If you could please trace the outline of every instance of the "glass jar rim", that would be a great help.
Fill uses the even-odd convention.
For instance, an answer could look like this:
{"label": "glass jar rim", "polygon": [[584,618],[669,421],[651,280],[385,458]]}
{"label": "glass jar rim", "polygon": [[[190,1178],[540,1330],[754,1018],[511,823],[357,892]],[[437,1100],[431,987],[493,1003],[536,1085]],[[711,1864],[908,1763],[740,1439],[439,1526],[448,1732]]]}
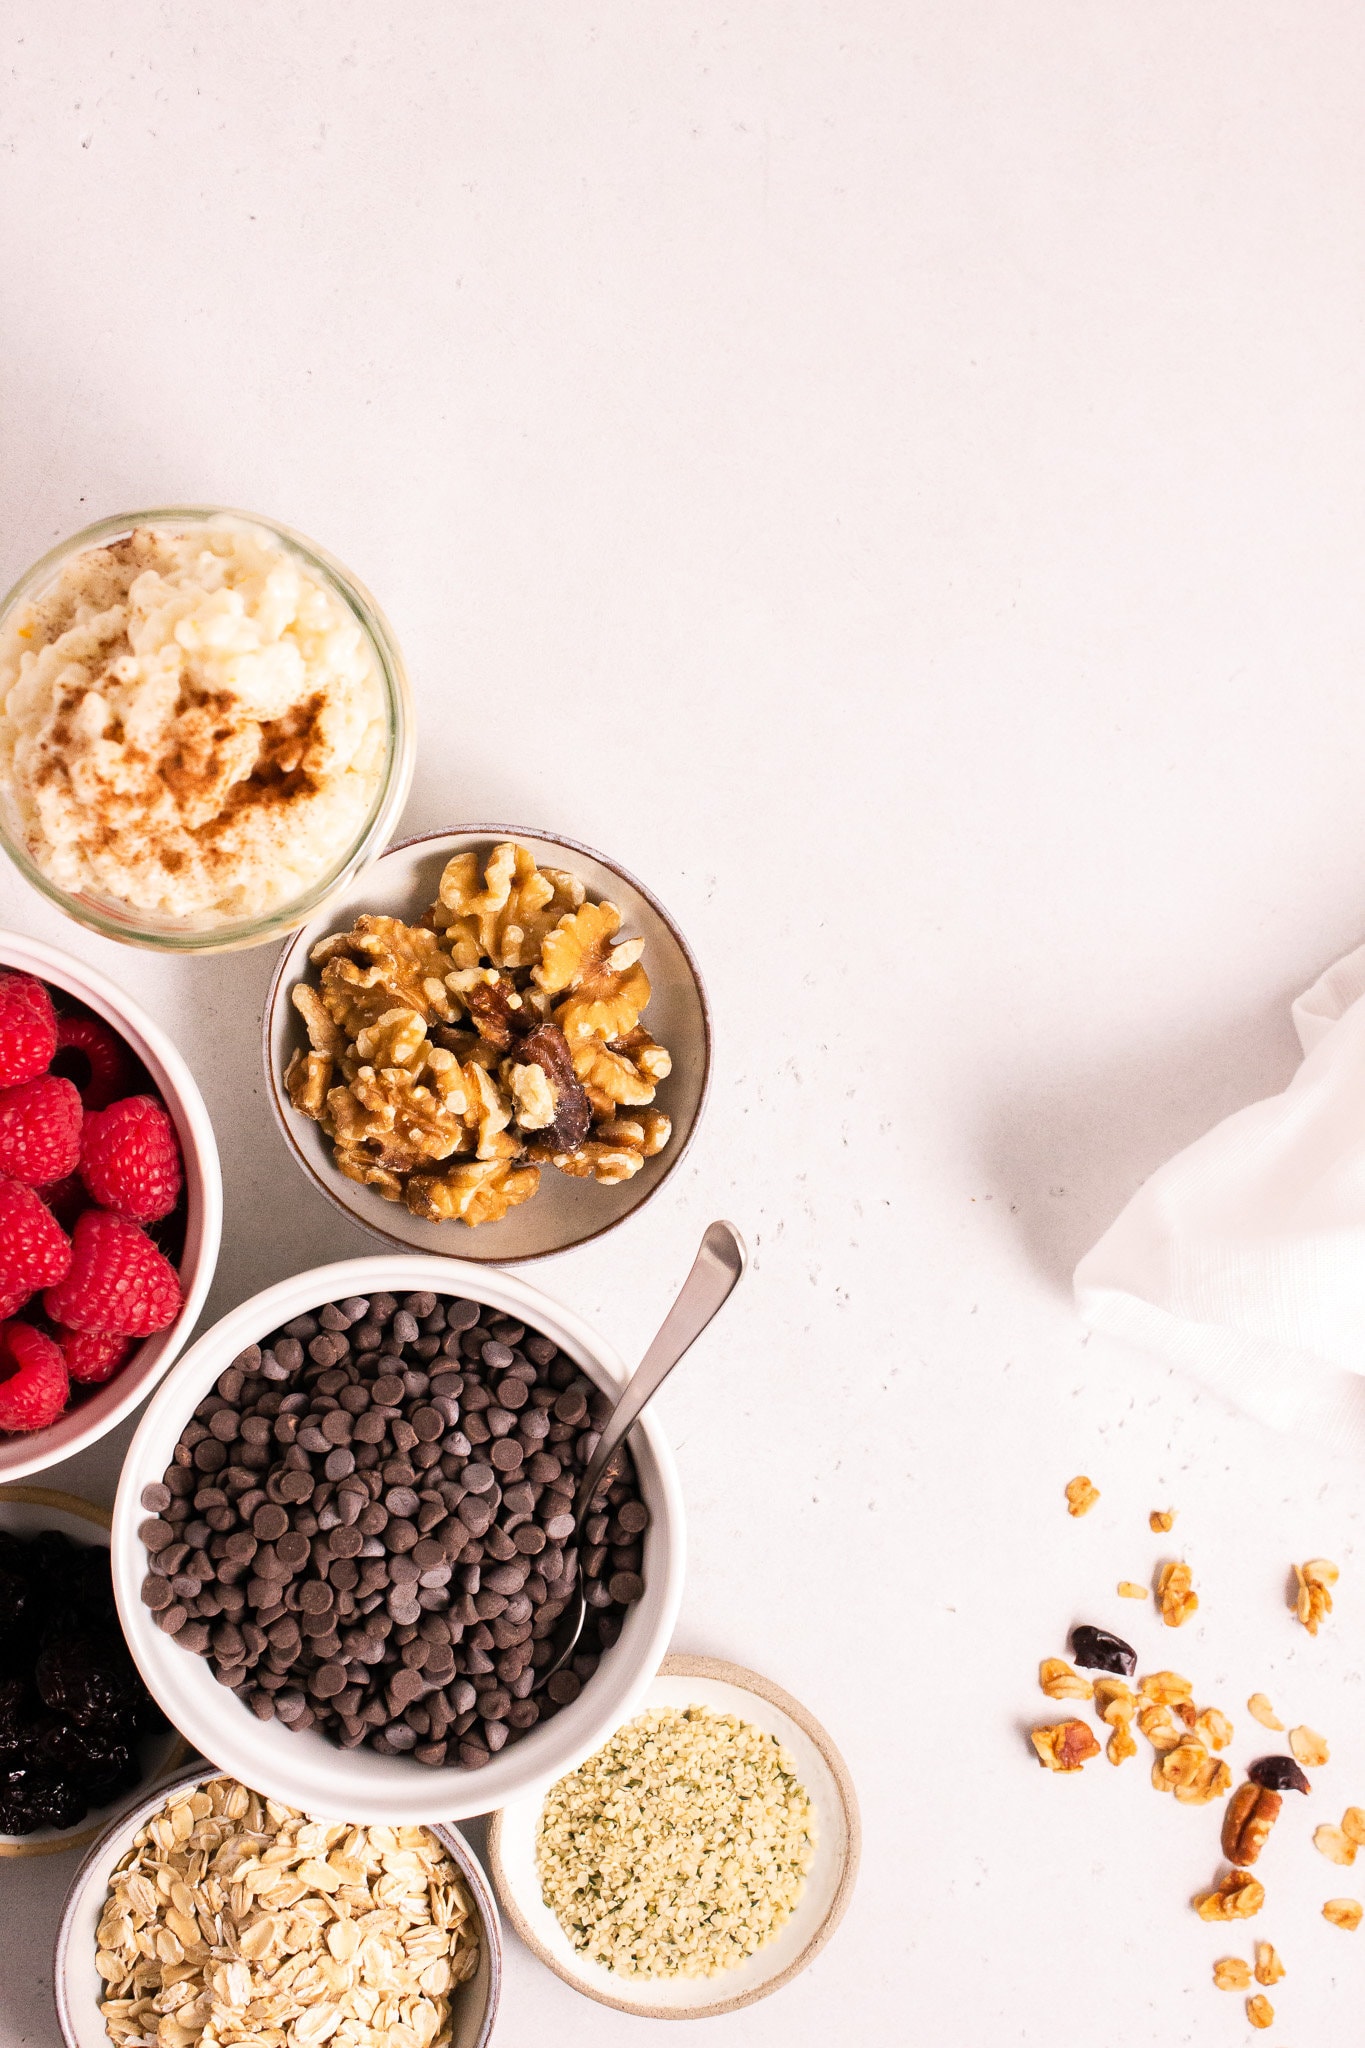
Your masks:
{"label": "glass jar rim", "polygon": [[385,699],[386,747],[384,768],[362,827],[346,851],[305,891],[257,915],[197,927],[157,920],[110,901],[68,891],[47,878],[11,830],[0,807],[0,848],[34,887],[73,920],[115,941],[173,953],[227,951],[261,944],[297,928],[384,848],[407,799],[415,760],[413,704],[406,669],[399,645],[387,618],[365,585],[321,544],[276,519],[229,506],[179,505],[108,515],[60,541],[29,568],[0,599],[0,623],[20,603],[35,596],[71,557],[116,540],[140,526],[165,527],[239,523],[263,531],[302,559],[353,614],[373,653]]}

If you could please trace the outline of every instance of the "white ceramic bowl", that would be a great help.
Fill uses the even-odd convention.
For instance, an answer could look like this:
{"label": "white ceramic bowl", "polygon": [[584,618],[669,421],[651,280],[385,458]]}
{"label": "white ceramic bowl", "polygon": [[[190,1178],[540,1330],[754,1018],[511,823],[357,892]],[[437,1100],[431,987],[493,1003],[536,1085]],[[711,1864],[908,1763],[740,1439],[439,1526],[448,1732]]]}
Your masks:
{"label": "white ceramic bowl", "polygon": [[[268,1100],[291,1152],[311,1183],[337,1207],[393,1248],[506,1264],[550,1255],[598,1237],[641,1207],[680,1164],[700,1120],[709,1088],[711,1038],[708,1004],[699,969],[680,930],[659,901],[627,872],[586,846],[509,826],[490,825],[424,835],[393,846],[293,936],[282,953],[264,1010],[264,1061]],[[522,844],[540,864],[566,869],[581,878],[592,901],[611,900],[622,913],[622,934],[645,939],[643,963],[653,988],[644,1023],[673,1057],[672,1073],[657,1087],[656,1106],[668,1114],[674,1126],[668,1144],[629,1180],[610,1187],[543,1167],[537,1194],[501,1221],[470,1228],[456,1221],[432,1223],[343,1176],[334,1164],[330,1142],[316,1122],[294,1111],[284,1087],[284,1073],[294,1049],[307,1047],[306,1031],[290,996],[297,981],[317,978],[307,956],[318,940],[349,927],[362,912],[386,914],[415,923],[435,899],[441,873],[453,854],[473,849],[486,854],[505,839]]]}
{"label": "white ceramic bowl", "polygon": [[[187,1745],[173,1728],[145,1737],[141,1745],[142,1784],[112,1805],[90,1809],[83,1821],[68,1829],[45,1827],[24,1835],[0,1834],[0,1858],[18,1858],[59,1853],[88,1846],[132,1797],[140,1797],[144,1788],[164,1781],[187,1754]],[[72,1495],[42,1487],[19,1485],[0,1489],[0,1527],[26,1538],[55,1528],[78,1544],[109,1546],[110,1511]]]}
{"label": "white ceramic bowl", "polygon": [[279,1721],[262,1722],[213,1676],[207,1660],[179,1647],[158,1628],[139,1596],[147,1561],[138,1533],[142,1489],[162,1476],[192,1410],[240,1351],[296,1315],[350,1295],[427,1291],[492,1304],[554,1340],[595,1383],[615,1393],[626,1377],[617,1353],[575,1315],[517,1276],[460,1261],[388,1255],[315,1268],[258,1294],[219,1322],[190,1349],[151,1401],[126,1456],[114,1511],[113,1574],[120,1615],[131,1650],[154,1697],[191,1742],[220,1767],[265,1793],[323,1817],[369,1822],[427,1822],[484,1813],[572,1768],[638,1707],[666,1651],[682,1593],[685,1544],[681,1493],[673,1459],[655,1415],[648,1410],[629,1440],[651,1522],[645,1538],[645,1594],[627,1613],[621,1635],[575,1701],[473,1772],[456,1766],[427,1767],[405,1756],[382,1757],[366,1747],[345,1751],[316,1731],[291,1732]]}
{"label": "white ceramic bowl", "polygon": [[511,1801],[494,1819],[488,1840],[488,1860],[499,1898],[517,1933],[537,1957],[574,1989],[603,2004],[644,2017],[683,2020],[717,2016],[746,2007],[780,1988],[809,1966],[833,1935],[852,1896],[860,1854],[860,1818],[849,1770],[828,1734],[797,1700],[758,1674],[719,1660],[669,1656],[642,1704],[644,1708],[700,1706],[715,1714],[732,1715],[778,1738],[793,1757],[797,1773],[811,1800],[815,1822],[815,1860],[794,1911],[772,1940],[738,1965],[714,1977],[659,1979],[622,1977],[575,1949],[541,1894],[534,1856],[543,1797],[538,1794]]}
{"label": "white ceramic bowl", "polygon": [[[66,2048],[109,2048],[109,2039],[99,2007],[105,1991],[94,1965],[97,1931],[113,1870],[144,1823],[164,1804],[172,1788],[190,1789],[216,1775],[201,1765],[168,1781],[149,1797],[140,1797],[111,1823],[81,1864],[65,1901],[54,1950],[54,1996],[58,2021]],[[474,1976],[452,1999],[452,2048],[485,2048],[494,2027],[501,1991],[502,1945],[498,1915],[486,1877],[463,1836],[451,1827],[431,1828],[458,1866],[471,1896],[480,1930],[480,1963]]]}
{"label": "white ceramic bowl", "polygon": [[145,1012],[104,976],[51,946],[8,932],[0,932],[0,967],[27,972],[79,999],[116,1030],[146,1067],[176,1127],[184,1160],[188,1213],[180,1273],[185,1301],[172,1326],[144,1341],[109,1383],[82,1391],[67,1412],[45,1431],[0,1436],[0,1482],[17,1479],[61,1462],[100,1438],[138,1405],[180,1352],[202,1309],[215,1270],[222,1224],[222,1192],[216,1139],[204,1103],[188,1066],[166,1035]]}

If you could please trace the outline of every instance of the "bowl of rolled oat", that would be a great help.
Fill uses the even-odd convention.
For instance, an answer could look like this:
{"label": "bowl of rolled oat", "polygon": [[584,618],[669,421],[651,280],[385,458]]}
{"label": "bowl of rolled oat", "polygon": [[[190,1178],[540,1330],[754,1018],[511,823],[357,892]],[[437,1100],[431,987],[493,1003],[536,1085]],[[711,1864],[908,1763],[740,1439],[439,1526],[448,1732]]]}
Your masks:
{"label": "bowl of rolled oat", "polygon": [[268,1098],[291,1154],[317,1191],[392,1247],[506,1264],[551,1254],[597,1237],[635,1212],[679,1165],[705,1108],[711,1060],[709,1009],[699,969],[678,927],[655,897],[621,867],[576,842],[498,825],[424,835],[391,848],[285,946],[265,1007],[263,1052]]}
{"label": "bowl of rolled oat", "polygon": [[66,1897],[53,1956],[57,2019],[67,2048],[192,2048],[203,2037],[230,2048],[289,2043],[306,2048],[328,2041],[349,2048],[484,2048],[493,2031],[501,1988],[501,1939],[497,1913],[485,1876],[463,1837],[452,1827],[322,1822],[201,1765],[137,1802],[110,1824],[84,1860]]}

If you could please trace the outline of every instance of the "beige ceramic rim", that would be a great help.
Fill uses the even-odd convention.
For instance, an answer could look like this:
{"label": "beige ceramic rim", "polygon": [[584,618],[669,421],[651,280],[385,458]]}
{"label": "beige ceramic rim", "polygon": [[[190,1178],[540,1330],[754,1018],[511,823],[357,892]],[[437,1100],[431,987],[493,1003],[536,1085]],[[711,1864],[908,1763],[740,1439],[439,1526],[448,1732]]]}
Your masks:
{"label": "beige ceramic rim", "polygon": [[[7,1501],[63,1511],[109,1533],[112,1525],[112,1510],[59,1490],[25,1483],[21,1481],[0,1486],[0,1505]],[[99,1822],[91,1827],[74,1830],[59,1840],[30,1844],[20,1839],[0,1841],[0,1859],[20,1859],[50,1855],[87,1847],[105,1831],[107,1823]],[[185,1739],[177,1734],[177,1740],[161,1769],[171,1772],[191,1753]]]}
{"label": "beige ceramic rim", "polygon": [[826,1730],[794,1696],[754,1671],[716,1658],[669,1655],[661,1665],[658,1676],[709,1679],[750,1692],[783,1712],[803,1730],[830,1769],[842,1808],[847,1832],[843,1870],[826,1914],[799,1955],[778,1976],[744,1993],[696,2007],[647,2006],[615,1998],[595,1989],[564,1968],[539,1939],[519,1909],[501,1861],[502,1812],[495,1814],[490,1824],[486,1854],[500,1905],[521,1941],[549,1969],[579,1994],[635,2017],[672,2020],[695,2020],[720,2016],[754,2004],[790,1982],[813,1962],[835,1933],[854,1891],[861,1853],[861,1826],[856,1794],[848,1767]]}
{"label": "beige ceramic rim", "polygon": [[[376,859],[435,841],[479,835],[498,840],[534,838],[587,857],[611,871],[647,900],[678,945],[697,991],[703,1024],[704,1056],[701,1088],[689,1129],[659,1176],[631,1209],[550,1250],[496,1255],[465,1246],[452,1256],[505,1266],[527,1263],[590,1244],[635,1217],[669,1181],[690,1149],[708,1104],[713,1064],[713,1033],[709,999],[697,960],[676,921],[650,889],[621,864],[584,843],[557,833],[507,824],[471,824],[433,830],[390,843]],[[349,1220],[396,1251],[411,1256],[413,1245],[357,1213],[306,1157],[296,1141],[289,1122],[290,1106],[283,1096],[283,1077],[275,1073],[272,1052],[272,1025],[293,940],[286,938],[266,996],[262,1014],[262,1053],[270,1106],[293,1159],[314,1187]]]}
{"label": "beige ceramic rim", "polygon": [[[98,1838],[76,1872],[64,1900],[53,1952],[54,2005],[62,2037],[68,2048],[76,2048],[77,2037],[69,2022],[67,1957],[76,1905],[89,1871],[103,1853],[107,1841],[130,1826],[138,1826],[176,1791],[221,1776],[230,1776],[206,1760],[159,1784],[150,1794],[129,1803],[122,1813],[96,1831]],[[452,1856],[472,1897],[489,1963],[489,1983],[484,2015],[472,2048],[485,2048],[493,2030],[501,1998],[503,1957],[501,1929],[495,1899],[483,1869],[464,1835],[451,1823],[422,1823]]]}

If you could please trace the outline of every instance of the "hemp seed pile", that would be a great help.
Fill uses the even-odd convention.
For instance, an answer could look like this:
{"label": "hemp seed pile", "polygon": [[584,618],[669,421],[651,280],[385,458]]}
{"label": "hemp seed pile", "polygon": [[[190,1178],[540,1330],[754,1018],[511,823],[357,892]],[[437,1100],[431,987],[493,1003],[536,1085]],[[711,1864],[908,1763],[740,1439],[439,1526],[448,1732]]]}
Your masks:
{"label": "hemp seed pile", "polygon": [[537,1866],[543,1897],[575,1947],[623,1977],[708,1977],[740,1963],[775,1935],[797,1905],[815,1854],[815,1827],[811,1802],[779,1740],[738,1719],[692,1707],[653,1710],[632,1721],[577,1771],[556,1783],[547,1797],[538,1829]]}

